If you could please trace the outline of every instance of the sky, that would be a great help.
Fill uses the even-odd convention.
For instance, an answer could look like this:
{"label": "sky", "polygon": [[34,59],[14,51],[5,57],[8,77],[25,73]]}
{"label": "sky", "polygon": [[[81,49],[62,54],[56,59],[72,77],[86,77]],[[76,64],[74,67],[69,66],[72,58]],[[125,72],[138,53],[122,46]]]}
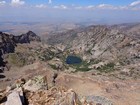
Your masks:
{"label": "sky", "polygon": [[114,24],[136,22],[140,22],[140,0],[0,0],[0,22],[78,22],[76,23],[85,22],[90,22],[102,24]]}

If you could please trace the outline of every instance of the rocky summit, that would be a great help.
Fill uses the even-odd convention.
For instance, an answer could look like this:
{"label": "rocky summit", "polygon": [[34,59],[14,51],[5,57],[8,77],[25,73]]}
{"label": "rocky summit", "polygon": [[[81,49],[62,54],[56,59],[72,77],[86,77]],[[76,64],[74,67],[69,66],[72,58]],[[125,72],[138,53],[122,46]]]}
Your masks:
{"label": "rocky summit", "polygon": [[[42,76],[35,76],[35,77],[31,79],[26,82],[25,81],[24,79],[18,79],[11,87],[7,87],[7,89],[2,92],[1,98],[2,102],[4,98],[7,94],[7,100],[5,103],[5,105],[11,105],[11,103],[14,103],[16,105],[26,105],[28,102],[28,105],[64,105],[87,105],[90,103],[96,103],[100,102],[101,105],[101,103],[104,105],[112,105],[112,102],[106,99],[101,99],[95,96],[88,96],[87,98],[82,98],[82,96],[80,101],[80,98],[74,90],[70,89],[67,88],[58,84],[58,86],[55,82],[54,85],[51,85],[51,88],[49,84],[51,84],[52,81],[49,81],[48,78],[51,79],[51,78],[54,79],[52,75],[52,77],[49,75],[47,75]],[[46,72],[50,72],[54,73],[52,71],[48,71]],[[95,104],[90,104],[93,105]],[[91,99],[89,98],[91,97]]]}

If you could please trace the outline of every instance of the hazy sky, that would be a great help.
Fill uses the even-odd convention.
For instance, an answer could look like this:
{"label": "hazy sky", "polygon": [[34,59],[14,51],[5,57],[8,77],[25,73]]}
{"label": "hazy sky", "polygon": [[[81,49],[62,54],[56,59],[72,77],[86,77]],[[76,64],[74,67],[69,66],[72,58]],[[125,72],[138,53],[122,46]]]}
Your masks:
{"label": "hazy sky", "polygon": [[105,23],[109,24],[112,23],[121,23],[136,22],[140,22],[140,0],[0,0],[0,22],[49,22],[86,22]]}

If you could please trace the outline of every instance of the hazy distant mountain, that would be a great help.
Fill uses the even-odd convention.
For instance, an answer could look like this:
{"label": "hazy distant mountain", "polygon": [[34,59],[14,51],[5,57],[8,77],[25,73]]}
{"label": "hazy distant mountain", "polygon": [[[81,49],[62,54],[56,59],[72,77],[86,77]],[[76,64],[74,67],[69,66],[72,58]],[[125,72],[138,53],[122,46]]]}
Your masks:
{"label": "hazy distant mountain", "polygon": [[117,29],[123,33],[129,36],[132,36],[134,38],[140,38],[140,23],[129,23],[125,24],[116,25],[110,26],[114,29]]}

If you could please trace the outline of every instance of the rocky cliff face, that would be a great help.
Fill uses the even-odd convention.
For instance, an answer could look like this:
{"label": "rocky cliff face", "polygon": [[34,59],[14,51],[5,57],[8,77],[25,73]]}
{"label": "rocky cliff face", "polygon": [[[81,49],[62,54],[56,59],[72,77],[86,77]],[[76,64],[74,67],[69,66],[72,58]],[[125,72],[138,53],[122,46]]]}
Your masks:
{"label": "rocky cliff face", "polygon": [[16,45],[19,43],[22,43],[20,44],[25,43],[30,43],[32,41],[40,41],[40,39],[36,34],[31,31],[27,32],[26,34],[24,34],[17,36],[11,35],[1,32],[0,33],[0,56],[1,58],[0,59],[1,65],[3,61],[3,60],[1,56],[2,56],[4,54],[9,53],[13,53],[15,50]]}

